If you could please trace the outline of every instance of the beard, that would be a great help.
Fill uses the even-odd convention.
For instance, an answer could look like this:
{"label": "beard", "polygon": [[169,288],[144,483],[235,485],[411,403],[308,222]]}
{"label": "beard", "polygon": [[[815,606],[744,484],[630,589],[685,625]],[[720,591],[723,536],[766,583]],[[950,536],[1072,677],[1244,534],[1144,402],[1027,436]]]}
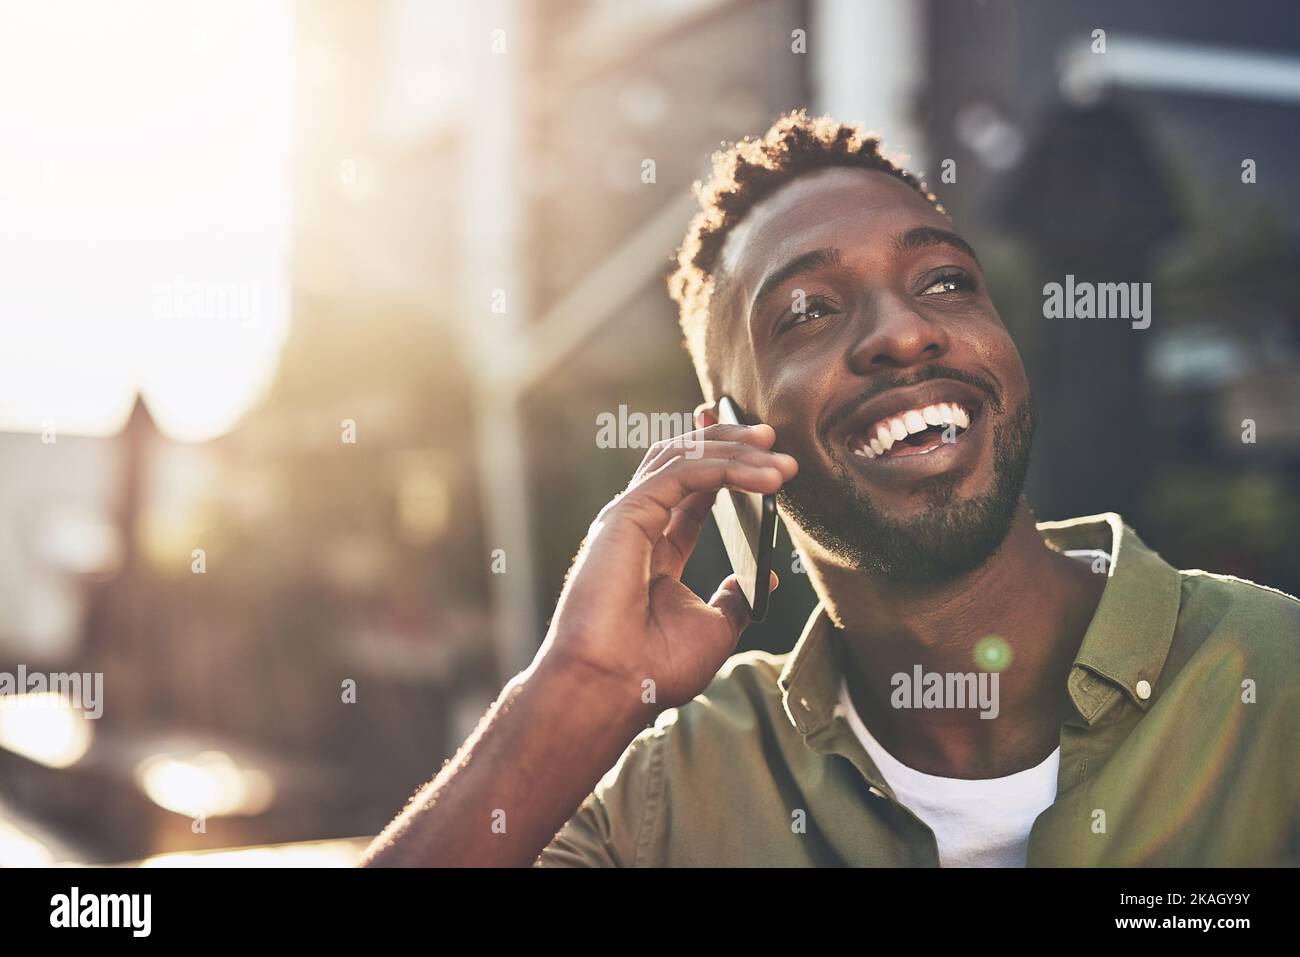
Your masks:
{"label": "beard", "polygon": [[920,516],[904,520],[889,519],[861,490],[848,465],[835,458],[832,472],[800,473],[778,493],[778,503],[795,524],[845,566],[902,584],[931,585],[949,581],[980,567],[996,552],[1010,532],[1028,469],[1035,419],[1032,397],[1027,395],[1007,420],[996,425],[992,439],[994,451],[994,487],[989,493],[959,502],[956,497],[957,476],[940,476],[927,482],[922,492],[929,506]]}

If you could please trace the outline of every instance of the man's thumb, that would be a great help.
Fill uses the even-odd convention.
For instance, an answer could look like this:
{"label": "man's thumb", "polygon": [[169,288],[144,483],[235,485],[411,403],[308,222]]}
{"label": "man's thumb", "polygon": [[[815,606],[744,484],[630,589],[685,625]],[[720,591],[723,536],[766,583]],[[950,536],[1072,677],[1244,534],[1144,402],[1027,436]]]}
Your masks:
{"label": "man's thumb", "polygon": [[[738,639],[741,633],[751,620],[751,608],[735,575],[727,576],[707,604],[721,611],[729,622],[734,637]],[[776,573],[772,571],[770,589],[775,590],[779,581]]]}

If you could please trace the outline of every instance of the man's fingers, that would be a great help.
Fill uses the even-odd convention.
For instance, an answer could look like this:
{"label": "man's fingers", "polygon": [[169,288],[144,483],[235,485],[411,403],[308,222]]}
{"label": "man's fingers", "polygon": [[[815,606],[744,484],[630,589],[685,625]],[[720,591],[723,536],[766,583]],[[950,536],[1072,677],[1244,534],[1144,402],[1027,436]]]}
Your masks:
{"label": "man's fingers", "polygon": [[684,453],[693,458],[705,457],[701,451],[703,445],[710,442],[736,442],[763,449],[770,449],[775,441],[775,430],[767,424],[753,425],[724,424],[720,423],[683,433],[673,438],[651,444],[637,472],[648,472],[668,458],[676,457]]}
{"label": "man's fingers", "polygon": [[730,628],[734,646],[744,629],[750,622],[750,606],[742,591],[736,576],[733,574],[724,579],[717,590],[710,599],[708,604],[722,613]]}
{"label": "man's fingers", "polygon": [[698,492],[715,493],[723,487],[760,494],[775,493],[796,470],[792,459],[787,456],[777,456],[789,462],[779,462],[770,466],[759,466],[733,460],[700,459],[696,460],[675,459],[631,487],[603,511],[597,521],[608,522],[620,517],[630,520],[644,533],[651,546],[657,545],[672,517],[674,510],[689,496]]}
{"label": "man's fingers", "polygon": [[794,472],[793,459],[783,456],[791,465],[776,461],[766,464],[734,459],[675,460],[648,476],[626,496],[629,500],[647,498],[670,510],[677,508],[687,497],[696,492],[718,492],[722,487],[762,494],[775,493]]}
{"label": "man's fingers", "polygon": [[[722,612],[731,627],[734,641],[738,641],[740,635],[751,622],[751,609],[736,576],[732,574],[725,579],[711,598],[708,604]],[[780,580],[773,570],[770,574],[770,586],[769,593],[777,588]]]}
{"label": "man's fingers", "polygon": [[703,526],[710,516],[716,493],[706,492],[693,493],[674,509],[660,545],[656,547],[652,560],[652,574],[661,574],[679,578],[685,565],[696,545]]}
{"label": "man's fingers", "polygon": [[731,459],[761,465],[774,464],[790,458],[786,454],[759,447],[746,442],[726,440],[704,440],[692,446],[665,446],[655,457],[644,462],[638,474],[643,475],[652,474],[675,459]]}

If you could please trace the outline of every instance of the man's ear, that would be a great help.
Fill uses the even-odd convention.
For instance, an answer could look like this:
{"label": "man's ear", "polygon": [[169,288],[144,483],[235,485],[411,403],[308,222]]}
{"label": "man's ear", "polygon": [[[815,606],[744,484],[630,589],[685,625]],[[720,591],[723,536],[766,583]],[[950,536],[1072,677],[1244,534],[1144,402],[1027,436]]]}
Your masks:
{"label": "man's ear", "polygon": [[696,428],[703,428],[715,424],[719,421],[717,410],[717,404],[714,402],[703,402],[694,409],[694,419]]}

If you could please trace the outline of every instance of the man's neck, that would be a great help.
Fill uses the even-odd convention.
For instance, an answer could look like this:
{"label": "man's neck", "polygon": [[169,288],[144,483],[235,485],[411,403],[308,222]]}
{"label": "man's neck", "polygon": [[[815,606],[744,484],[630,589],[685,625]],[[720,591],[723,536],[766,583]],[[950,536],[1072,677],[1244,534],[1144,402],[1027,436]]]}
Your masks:
{"label": "man's neck", "polygon": [[[1105,577],[1093,574],[1089,565],[1050,549],[1036,530],[1032,514],[1022,502],[1006,540],[990,560],[975,571],[942,585],[925,587],[900,585],[810,558],[815,583],[834,622],[846,679],[855,708],[882,746],[902,762],[924,773],[961,778],[1000,777],[1038,764],[1057,746],[1061,724],[1073,711],[1065,686],[1076,653],[1105,587]],[[999,660],[996,718],[981,718],[981,708],[969,699],[961,709],[945,698],[942,707],[895,707],[896,675],[941,675],[976,674],[991,668],[975,659],[977,644],[992,636],[980,649],[992,649]],[[906,687],[904,702],[918,703],[923,689]]]}

